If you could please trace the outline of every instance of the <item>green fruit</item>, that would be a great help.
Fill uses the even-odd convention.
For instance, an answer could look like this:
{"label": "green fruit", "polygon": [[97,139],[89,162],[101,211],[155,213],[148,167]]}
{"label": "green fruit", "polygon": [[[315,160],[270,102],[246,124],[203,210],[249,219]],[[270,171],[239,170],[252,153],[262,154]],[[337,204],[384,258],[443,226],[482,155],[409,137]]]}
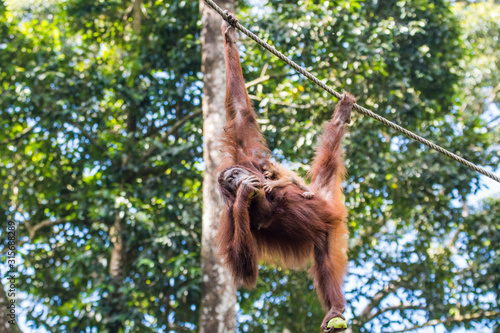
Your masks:
{"label": "green fruit", "polygon": [[345,320],[339,317],[335,317],[330,320],[327,325],[328,328],[341,329],[343,329],[342,330],[347,328],[347,324]]}

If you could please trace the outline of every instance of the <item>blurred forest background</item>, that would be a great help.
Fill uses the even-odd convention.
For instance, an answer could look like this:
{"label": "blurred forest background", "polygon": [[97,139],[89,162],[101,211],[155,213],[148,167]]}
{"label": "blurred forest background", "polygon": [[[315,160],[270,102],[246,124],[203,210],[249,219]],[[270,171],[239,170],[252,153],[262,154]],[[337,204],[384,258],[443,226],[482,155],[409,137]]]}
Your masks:
{"label": "blurred forest background", "polygon": [[[206,164],[203,156],[204,138],[217,139],[217,132],[203,134],[202,88],[217,81],[216,89],[224,91],[223,71],[207,77],[202,71],[202,18],[199,0],[13,0],[0,2],[0,203],[3,211],[0,247],[4,264],[7,250],[6,221],[16,221],[17,309],[19,327],[7,324],[6,265],[2,265],[0,332],[205,332],[203,317],[212,315],[209,304],[201,299],[217,291],[202,287],[202,183]],[[484,177],[356,112],[345,143],[348,174],[344,196],[350,215],[350,272],[346,280],[347,314],[352,332],[459,332],[500,332],[500,185],[491,181],[488,190]],[[500,1],[392,0],[341,1],[273,0],[224,1],[235,8],[239,21],[339,91],[352,91],[362,105],[480,165],[496,171],[500,160]],[[240,40],[244,74],[266,138],[277,159],[304,175],[323,123],[331,116],[336,101],[243,35]],[[241,332],[317,332],[324,314],[306,272],[293,272],[272,266],[263,266],[256,290],[241,290],[221,306],[236,308],[236,315],[225,320]],[[211,51],[222,55],[219,43]],[[220,35],[218,28],[207,32]],[[213,316],[222,326],[223,319]]]}

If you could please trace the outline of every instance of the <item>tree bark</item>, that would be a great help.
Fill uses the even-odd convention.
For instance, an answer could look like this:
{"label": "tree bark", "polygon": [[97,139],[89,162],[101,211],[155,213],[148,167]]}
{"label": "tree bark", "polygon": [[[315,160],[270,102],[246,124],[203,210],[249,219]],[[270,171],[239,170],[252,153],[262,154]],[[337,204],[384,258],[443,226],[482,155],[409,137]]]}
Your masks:
{"label": "tree bark", "polygon": [[141,12],[142,8],[142,0],[136,0],[134,1],[133,10],[133,19],[132,24],[133,30],[137,36],[140,32],[141,28],[141,22],[142,16]]}
{"label": "tree bark", "polygon": [[121,284],[123,266],[123,256],[124,252],[123,241],[123,231],[122,222],[118,208],[115,214],[115,220],[113,225],[110,229],[110,238],[112,246],[112,251],[109,263],[109,273],[115,283]]}
{"label": "tree bark", "polygon": [[[225,67],[223,47],[223,40],[220,27],[222,18],[214,11],[200,0],[200,9],[202,20],[201,42],[202,48],[202,71],[204,75],[204,82],[202,107],[204,119],[204,151],[205,171],[203,187],[203,217],[201,257],[202,263],[202,294],[199,329],[201,333],[213,333],[236,332],[236,314],[235,310],[236,298],[236,288],[228,271],[217,254],[217,247],[213,240],[220,222],[223,206],[218,189],[216,168],[221,158],[218,147],[225,117],[224,105],[225,97]],[[234,0],[219,0],[218,5],[225,9],[234,11]]]}

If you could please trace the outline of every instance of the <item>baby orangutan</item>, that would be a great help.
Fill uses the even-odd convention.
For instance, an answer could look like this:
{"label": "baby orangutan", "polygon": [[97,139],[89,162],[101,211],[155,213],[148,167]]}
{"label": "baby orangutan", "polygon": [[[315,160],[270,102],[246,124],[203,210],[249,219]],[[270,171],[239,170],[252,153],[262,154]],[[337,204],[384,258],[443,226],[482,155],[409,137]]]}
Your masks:
{"label": "baby orangutan", "polygon": [[292,171],[270,161],[267,161],[262,167],[263,175],[267,180],[263,186],[264,190],[269,193],[275,188],[288,186],[289,185],[294,184],[303,191],[302,196],[307,199],[312,199],[314,196],[314,192],[311,191],[300,177]]}

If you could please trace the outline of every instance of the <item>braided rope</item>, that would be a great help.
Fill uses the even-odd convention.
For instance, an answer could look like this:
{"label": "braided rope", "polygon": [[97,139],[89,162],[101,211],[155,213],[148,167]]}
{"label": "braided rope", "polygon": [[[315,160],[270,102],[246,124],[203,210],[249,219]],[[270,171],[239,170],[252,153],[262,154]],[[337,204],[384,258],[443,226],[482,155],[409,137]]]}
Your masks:
{"label": "braided rope", "polygon": [[[357,104],[353,104],[353,108],[361,113],[377,120],[386,126],[390,127],[414,140],[419,142],[456,161],[500,183],[500,177],[451,152],[428,140],[408,130]],[[305,69],[290,59],[243,26],[238,22],[233,25],[264,48],[282,60],[320,87],[338,99],[340,99],[342,95],[325,84]],[[230,23],[225,12],[211,0],[203,0],[227,21]]]}

